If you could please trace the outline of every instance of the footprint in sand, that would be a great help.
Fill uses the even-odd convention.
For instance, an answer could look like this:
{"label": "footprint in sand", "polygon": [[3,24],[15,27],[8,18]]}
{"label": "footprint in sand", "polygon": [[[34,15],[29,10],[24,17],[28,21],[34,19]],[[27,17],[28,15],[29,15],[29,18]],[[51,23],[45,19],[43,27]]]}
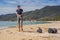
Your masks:
{"label": "footprint in sand", "polygon": [[10,32],[10,30],[6,30],[6,32]]}
{"label": "footprint in sand", "polygon": [[33,29],[32,27],[31,29]]}
{"label": "footprint in sand", "polygon": [[28,39],[31,40],[33,39]]}
{"label": "footprint in sand", "polygon": [[9,30],[6,30],[6,32],[9,32],[7,33],[11,34],[14,33]]}
{"label": "footprint in sand", "polygon": [[8,33],[10,34],[14,33],[12,32]]}
{"label": "footprint in sand", "polygon": [[24,40],[26,39],[21,39]]}
{"label": "footprint in sand", "polygon": [[1,35],[1,31],[0,33]]}
{"label": "footprint in sand", "polygon": [[[33,39],[29,39],[27,40],[31,40]],[[21,39],[24,40],[26,39]]]}

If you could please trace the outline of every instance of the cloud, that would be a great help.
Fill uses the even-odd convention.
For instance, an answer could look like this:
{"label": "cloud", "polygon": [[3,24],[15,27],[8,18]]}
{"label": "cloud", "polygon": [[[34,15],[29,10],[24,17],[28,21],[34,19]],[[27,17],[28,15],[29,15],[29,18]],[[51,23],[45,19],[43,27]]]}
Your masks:
{"label": "cloud", "polygon": [[0,14],[6,14],[11,13],[15,13],[16,8],[8,7],[3,7],[5,8],[0,8]]}
{"label": "cloud", "polygon": [[[14,7],[3,7],[5,8],[0,7],[0,13],[3,14],[15,13],[16,13],[16,9],[18,8]],[[29,6],[26,7],[27,6],[25,6],[21,8],[25,11],[24,12],[33,10],[38,9],[42,8],[41,7]],[[27,7],[28,7],[28,8],[27,9]]]}
{"label": "cloud", "polygon": [[5,3],[10,4],[17,4],[17,2],[15,1],[5,1]]}
{"label": "cloud", "polygon": [[[39,9],[47,5],[60,5],[60,0],[0,0],[0,14],[12,13],[16,11],[16,7],[17,5],[21,5],[24,10],[24,12],[27,11],[38,9]],[[2,7],[3,7],[3,8],[2,9]]]}

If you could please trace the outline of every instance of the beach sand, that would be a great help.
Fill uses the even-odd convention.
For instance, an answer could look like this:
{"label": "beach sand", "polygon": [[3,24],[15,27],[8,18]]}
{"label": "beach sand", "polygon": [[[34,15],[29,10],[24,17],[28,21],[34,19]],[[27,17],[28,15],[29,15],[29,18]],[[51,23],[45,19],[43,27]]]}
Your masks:
{"label": "beach sand", "polygon": [[[16,27],[10,27],[5,29],[1,29],[0,32],[0,40],[60,40],[60,21],[57,21],[53,22],[44,24],[40,24],[28,25],[23,26],[24,32],[18,32],[18,28]],[[59,31],[57,32],[59,33],[55,34],[48,33],[48,28],[55,28]],[[38,33],[37,30],[39,27],[43,30],[43,33]]]}

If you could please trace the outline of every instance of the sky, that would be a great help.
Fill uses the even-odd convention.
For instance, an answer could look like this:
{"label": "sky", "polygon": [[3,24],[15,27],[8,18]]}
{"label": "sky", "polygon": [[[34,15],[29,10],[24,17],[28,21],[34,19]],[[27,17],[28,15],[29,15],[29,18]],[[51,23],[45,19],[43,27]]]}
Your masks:
{"label": "sky", "polygon": [[38,9],[40,9],[48,5],[51,6],[55,6],[60,5],[60,0],[0,0],[0,15],[3,14],[15,13],[17,8],[17,5],[21,5],[21,7],[24,11],[24,12],[33,10]]}

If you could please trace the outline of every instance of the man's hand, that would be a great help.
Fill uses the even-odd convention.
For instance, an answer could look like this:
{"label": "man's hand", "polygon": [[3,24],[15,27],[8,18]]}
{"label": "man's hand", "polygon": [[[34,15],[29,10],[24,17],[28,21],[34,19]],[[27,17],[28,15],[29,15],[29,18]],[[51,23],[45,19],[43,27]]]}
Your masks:
{"label": "man's hand", "polygon": [[18,16],[18,13],[16,11],[16,16]]}
{"label": "man's hand", "polygon": [[21,14],[21,17],[23,17],[23,14]]}
{"label": "man's hand", "polygon": [[17,15],[18,17],[18,14]]}
{"label": "man's hand", "polygon": [[22,12],[21,17],[23,17],[24,12]]}

